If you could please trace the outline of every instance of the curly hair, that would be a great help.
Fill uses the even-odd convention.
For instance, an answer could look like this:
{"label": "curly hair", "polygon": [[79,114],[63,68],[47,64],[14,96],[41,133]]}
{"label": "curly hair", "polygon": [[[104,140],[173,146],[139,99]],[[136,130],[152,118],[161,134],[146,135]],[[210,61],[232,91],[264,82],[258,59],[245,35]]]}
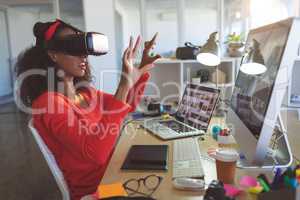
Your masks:
{"label": "curly hair", "polygon": [[[47,30],[54,22],[48,22],[44,23],[38,22],[34,25],[33,32],[36,39],[36,45],[31,47],[27,49],[19,55],[15,68],[18,77],[27,72],[30,72],[30,70],[42,70],[48,74],[53,69],[54,79],[54,91],[57,91],[57,84],[61,79],[57,74],[58,68],[54,66],[56,65],[49,56],[46,49],[44,48],[45,38],[45,33]],[[42,94],[47,91],[52,90],[49,84],[48,75],[41,74],[37,73],[33,73],[26,77],[19,86],[20,92],[20,99],[25,106],[31,106],[34,100]],[[83,77],[74,77],[74,85],[82,81],[91,82],[92,78],[90,69],[89,64]],[[62,31],[68,28],[72,28],[63,23],[61,23],[57,28],[53,36],[53,39],[59,38]],[[77,90],[81,90],[78,87]]]}

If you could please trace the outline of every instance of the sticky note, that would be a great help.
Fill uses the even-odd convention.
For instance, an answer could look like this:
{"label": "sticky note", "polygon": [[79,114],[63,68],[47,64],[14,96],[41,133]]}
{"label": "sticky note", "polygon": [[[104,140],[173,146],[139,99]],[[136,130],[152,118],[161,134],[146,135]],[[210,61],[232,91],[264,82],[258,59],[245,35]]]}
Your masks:
{"label": "sticky note", "polygon": [[249,187],[254,187],[258,185],[258,183],[256,179],[250,176],[243,176],[240,180],[240,186],[248,188]]}
{"label": "sticky note", "polygon": [[256,186],[254,187],[247,188],[249,189],[247,191],[250,193],[254,194],[258,194],[262,192],[263,191],[263,187],[259,186]]}
{"label": "sticky note", "polygon": [[241,191],[241,190],[234,186],[229,184],[224,184],[224,188],[226,192],[226,196],[232,197],[236,197]]}
{"label": "sticky note", "polygon": [[97,189],[97,198],[106,198],[116,196],[127,196],[127,193],[124,188],[122,184],[123,183],[113,183],[115,184],[111,184],[99,185]]}
{"label": "sticky note", "polygon": [[299,177],[300,175],[300,169],[297,169],[296,172],[296,177]]}

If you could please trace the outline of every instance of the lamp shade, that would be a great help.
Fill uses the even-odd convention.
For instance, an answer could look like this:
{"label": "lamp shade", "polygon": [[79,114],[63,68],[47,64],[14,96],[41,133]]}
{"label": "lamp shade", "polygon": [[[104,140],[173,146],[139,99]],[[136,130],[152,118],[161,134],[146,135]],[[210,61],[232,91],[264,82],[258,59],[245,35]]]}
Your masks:
{"label": "lamp shade", "polygon": [[254,39],[253,40],[253,46],[251,46],[249,51],[244,55],[240,69],[243,73],[250,75],[257,75],[265,73],[267,69],[264,62],[264,59],[261,53],[260,49],[260,45],[258,41]]}
{"label": "lamp shade", "polygon": [[220,53],[219,46],[217,42],[217,32],[213,32],[215,33],[210,34],[209,38],[202,48],[200,50],[197,56],[197,61],[202,64],[204,65],[211,66],[215,66],[219,65],[221,61],[220,57]]}

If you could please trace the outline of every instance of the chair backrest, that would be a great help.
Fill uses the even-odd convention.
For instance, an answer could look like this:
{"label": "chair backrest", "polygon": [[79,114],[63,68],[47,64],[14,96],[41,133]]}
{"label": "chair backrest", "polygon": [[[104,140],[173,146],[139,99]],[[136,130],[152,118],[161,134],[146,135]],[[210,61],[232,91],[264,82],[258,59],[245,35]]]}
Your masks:
{"label": "chair backrest", "polygon": [[58,166],[54,156],[47,146],[46,145],[36,129],[34,128],[33,124],[33,120],[31,119],[28,124],[28,126],[38,145],[49,167],[62,194],[62,199],[65,200],[70,200],[70,196],[68,187],[65,180],[62,172]]}

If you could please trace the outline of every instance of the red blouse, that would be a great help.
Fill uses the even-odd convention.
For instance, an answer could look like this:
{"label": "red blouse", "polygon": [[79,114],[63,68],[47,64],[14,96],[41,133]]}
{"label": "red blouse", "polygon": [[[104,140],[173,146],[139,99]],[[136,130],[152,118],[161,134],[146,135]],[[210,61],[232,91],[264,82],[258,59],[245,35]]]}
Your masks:
{"label": "red blouse", "polygon": [[145,85],[150,76],[149,73],[145,73],[129,92],[126,104],[114,98],[114,96],[97,90],[93,88],[80,92],[89,105],[87,108],[81,108],[75,104],[65,96],[56,92],[46,92],[37,98],[33,103],[33,120],[34,126],[38,131],[44,141],[53,154],[60,168],[69,187],[72,200],[78,200],[83,196],[89,194],[94,193],[103,176],[113,151],[117,139],[119,135],[120,127],[127,114],[135,109],[139,102],[144,91]]}

